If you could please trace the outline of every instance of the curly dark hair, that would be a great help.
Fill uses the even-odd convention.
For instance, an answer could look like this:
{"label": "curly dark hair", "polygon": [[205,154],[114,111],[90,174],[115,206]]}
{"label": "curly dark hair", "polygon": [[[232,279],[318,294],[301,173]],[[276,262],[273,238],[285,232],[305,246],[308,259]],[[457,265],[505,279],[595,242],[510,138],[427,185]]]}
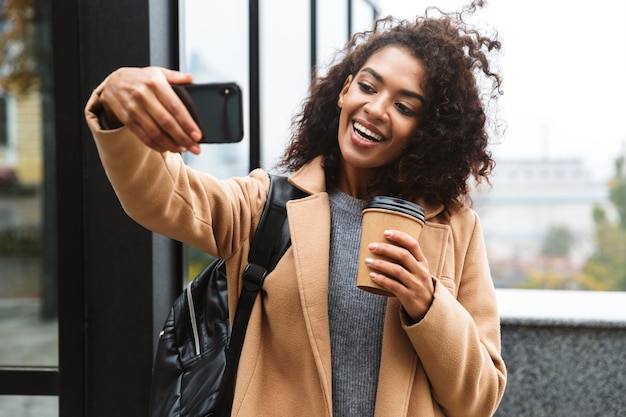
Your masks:
{"label": "curly dark hair", "polygon": [[[337,103],[339,94],[347,77],[356,74],[373,53],[388,46],[402,47],[421,61],[426,70],[426,101],[421,122],[409,141],[408,147],[396,161],[382,168],[375,182],[369,185],[371,190],[384,190],[387,194],[414,201],[420,197],[432,203],[444,204],[447,210],[453,211],[465,204],[471,205],[469,180],[471,176],[479,184],[485,181],[489,184],[489,177],[496,164],[488,148],[487,118],[485,107],[501,94],[501,77],[491,69],[489,55],[502,47],[496,35],[486,37],[464,22],[464,15],[472,13],[485,2],[478,0],[456,13],[444,13],[434,8],[428,8],[424,16],[418,17],[413,21],[395,19],[390,17],[377,20],[372,30],[355,34],[338,57],[338,62],[331,66],[326,74],[313,79],[308,98],[304,101],[302,110],[292,121],[292,137],[278,165],[288,170],[296,170],[318,156],[322,155],[327,184],[337,184],[341,156],[337,138],[340,110]],[[487,96],[482,94],[477,76],[492,82]]]}

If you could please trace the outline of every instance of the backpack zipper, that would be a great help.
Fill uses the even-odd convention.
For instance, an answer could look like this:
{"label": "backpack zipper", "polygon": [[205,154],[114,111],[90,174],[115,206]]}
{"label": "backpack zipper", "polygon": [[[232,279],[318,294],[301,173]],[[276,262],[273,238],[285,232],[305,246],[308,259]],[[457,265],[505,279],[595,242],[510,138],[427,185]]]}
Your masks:
{"label": "backpack zipper", "polygon": [[192,329],[194,337],[194,340],[196,355],[200,356],[200,344],[198,331],[195,313],[195,309],[192,294],[191,287],[192,287],[191,283],[187,286],[186,293],[187,293],[188,305],[189,310]]}

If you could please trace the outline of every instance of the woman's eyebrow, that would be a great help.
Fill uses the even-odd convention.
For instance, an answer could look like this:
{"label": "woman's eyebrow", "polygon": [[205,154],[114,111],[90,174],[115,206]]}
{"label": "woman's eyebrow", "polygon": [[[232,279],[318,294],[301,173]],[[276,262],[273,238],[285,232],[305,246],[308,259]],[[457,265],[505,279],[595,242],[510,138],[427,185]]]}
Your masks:
{"label": "woman's eyebrow", "polygon": [[[425,98],[420,94],[416,92],[409,90],[403,89],[399,91],[403,95],[414,98],[420,101],[424,106],[425,102]],[[378,81],[382,83],[385,82],[383,78],[377,71],[370,67],[365,67],[360,71],[366,72],[370,74]]]}

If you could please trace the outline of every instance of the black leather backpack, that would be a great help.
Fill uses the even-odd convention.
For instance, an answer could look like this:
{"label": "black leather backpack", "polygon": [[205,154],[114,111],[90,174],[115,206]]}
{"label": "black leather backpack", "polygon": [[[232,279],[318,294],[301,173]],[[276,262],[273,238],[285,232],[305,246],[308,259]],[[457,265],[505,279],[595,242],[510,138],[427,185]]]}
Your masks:
{"label": "black leather backpack", "polygon": [[271,175],[269,193],[259,225],[253,239],[243,280],[243,289],[240,296],[231,333],[228,308],[225,261],[218,258],[206,267],[174,302],[160,336],[154,365],[150,399],[151,417],[207,417],[230,416],[238,363],[251,310],[266,275],[271,271],[290,245],[290,240],[285,205],[288,200],[304,197],[304,193],[291,185],[285,177]]}

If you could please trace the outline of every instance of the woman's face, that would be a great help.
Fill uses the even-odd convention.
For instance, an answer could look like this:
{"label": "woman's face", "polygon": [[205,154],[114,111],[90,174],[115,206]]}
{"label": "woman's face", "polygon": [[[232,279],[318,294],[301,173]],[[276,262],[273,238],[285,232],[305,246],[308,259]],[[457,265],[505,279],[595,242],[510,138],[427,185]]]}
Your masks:
{"label": "woman's face", "polygon": [[421,62],[402,47],[388,46],[373,53],[356,75],[347,79],[339,95],[338,104],[341,109],[338,134],[339,145],[343,159],[344,171],[370,169],[382,167],[397,159],[406,147],[409,138],[416,130],[420,121],[425,99],[425,69]]}

